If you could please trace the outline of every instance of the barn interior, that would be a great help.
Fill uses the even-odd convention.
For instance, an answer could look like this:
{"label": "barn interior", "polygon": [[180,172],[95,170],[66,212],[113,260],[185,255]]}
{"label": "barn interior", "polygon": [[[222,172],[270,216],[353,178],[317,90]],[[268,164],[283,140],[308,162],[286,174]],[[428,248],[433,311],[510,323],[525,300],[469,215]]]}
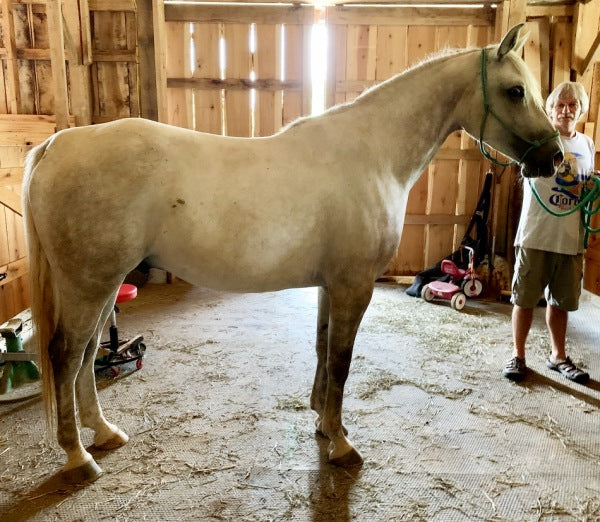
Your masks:
{"label": "barn interior", "polygon": [[[571,315],[568,333],[569,353],[593,377],[586,386],[572,383],[545,367],[549,344],[541,307],[537,310],[527,352],[532,377],[519,385],[502,378],[500,371],[511,350],[509,289],[514,259],[512,245],[520,210],[521,184],[518,167],[494,168],[465,132],[451,134],[410,192],[402,241],[374,295],[358,334],[344,405],[346,428],[365,460],[363,466],[344,470],[327,464],[327,443],[315,433],[309,398],[316,362],[314,351],[317,291],[312,288],[261,294],[227,294],[196,287],[156,271],[149,282],[139,281],[137,298],[119,305],[118,324],[123,336],[143,335],[146,348],[141,369],[127,367],[118,375],[98,375],[99,396],[107,417],[130,434],[130,442],[118,450],[93,454],[105,472],[95,483],[75,486],[64,483],[59,472],[65,458],[53,435],[47,436],[38,382],[27,384],[0,397],[0,520],[37,520],[388,520],[459,521],[600,520],[599,442],[600,376],[597,319],[600,308],[600,241],[592,235],[585,257],[584,290],[580,309]],[[600,1],[424,1],[339,3],[197,2],[158,0],[1,0],[0,94],[0,324],[22,316],[27,333],[29,298],[28,268],[20,197],[25,155],[33,146],[64,129],[136,116],[213,134],[253,137],[270,135],[296,119],[353,99],[364,90],[444,49],[495,44],[513,25],[524,22],[528,37],[523,54],[545,96],[563,80],[581,81],[590,96],[590,110],[578,127],[600,148],[600,128],[597,123],[600,94]],[[485,292],[459,312],[444,302],[427,302],[404,293],[416,274],[456,250],[468,229],[489,171],[491,175],[487,260],[478,268]],[[84,444],[92,445],[91,432],[83,430]]]}

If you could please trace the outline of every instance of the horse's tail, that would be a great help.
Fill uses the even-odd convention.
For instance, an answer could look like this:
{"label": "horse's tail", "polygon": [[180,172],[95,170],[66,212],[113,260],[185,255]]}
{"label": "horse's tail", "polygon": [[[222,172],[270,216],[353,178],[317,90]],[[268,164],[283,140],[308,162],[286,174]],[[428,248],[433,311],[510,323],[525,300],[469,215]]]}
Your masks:
{"label": "horse's tail", "polygon": [[56,332],[58,320],[59,307],[56,301],[53,286],[51,268],[40,240],[32,214],[30,195],[30,187],[34,171],[45,152],[51,140],[47,141],[35,148],[28,154],[25,164],[22,198],[22,205],[29,263],[30,299],[30,307],[42,377],[42,392],[44,400],[46,415],[46,423],[49,430],[53,431],[55,424],[56,402],[54,384],[54,376],[49,355],[49,345]]}

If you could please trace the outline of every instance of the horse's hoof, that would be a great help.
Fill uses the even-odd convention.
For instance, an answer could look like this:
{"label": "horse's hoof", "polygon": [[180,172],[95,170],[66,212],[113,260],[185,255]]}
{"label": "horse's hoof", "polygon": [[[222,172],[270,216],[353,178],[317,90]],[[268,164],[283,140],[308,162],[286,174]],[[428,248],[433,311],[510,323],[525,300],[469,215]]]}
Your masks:
{"label": "horse's hoof", "polygon": [[359,453],[353,448],[345,454],[336,457],[332,457],[330,453],[329,460],[330,464],[335,465],[341,467],[350,467],[362,465],[363,459]]}
{"label": "horse's hoof", "polygon": [[103,451],[107,451],[116,449],[124,445],[128,442],[129,438],[127,434],[121,430],[117,429],[117,431],[111,435],[108,439],[101,441],[94,441],[94,446],[98,449]]}
{"label": "horse's hoof", "polygon": [[98,479],[103,472],[99,465],[92,459],[82,465],[71,469],[66,469],[61,472],[61,477],[66,483],[74,485],[90,483]]}

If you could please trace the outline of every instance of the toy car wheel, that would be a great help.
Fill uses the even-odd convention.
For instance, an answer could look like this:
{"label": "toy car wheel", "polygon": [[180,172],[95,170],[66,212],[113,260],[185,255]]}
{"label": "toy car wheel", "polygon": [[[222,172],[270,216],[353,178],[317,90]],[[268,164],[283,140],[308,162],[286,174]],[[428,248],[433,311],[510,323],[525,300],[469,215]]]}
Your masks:
{"label": "toy car wheel", "polygon": [[429,302],[433,300],[434,299],[434,295],[432,291],[429,286],[430,285],[426,285],[422,288],[421,292],[421,296],[424,300]]}
{"label": "toy car wheel", "polygon": [[456,310],[461,310],[464,308],[466,301],[466,297],[464,293],[460,292],[459,292],[455,294],[454,294],[451,299],[451,306]]}
{"label": "toy car wheel", "polygon": [[469,297],[478,297],[482,293],[483,287],[482,282],[478,279],[468,279],[463,282],[462,287],[463,292]]}

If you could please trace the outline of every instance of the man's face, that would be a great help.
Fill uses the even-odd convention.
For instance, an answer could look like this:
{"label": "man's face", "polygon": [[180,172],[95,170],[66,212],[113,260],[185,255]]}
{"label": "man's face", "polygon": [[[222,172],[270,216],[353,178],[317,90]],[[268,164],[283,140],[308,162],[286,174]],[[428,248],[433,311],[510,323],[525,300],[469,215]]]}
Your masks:
{"label": "man's face", "polygon": [[561,135],[572,137],[575,132],[576,125],[581,113],[581,106],[578,100],[570,97],[564,97],[557,100],[551,112],[551,121]]}

